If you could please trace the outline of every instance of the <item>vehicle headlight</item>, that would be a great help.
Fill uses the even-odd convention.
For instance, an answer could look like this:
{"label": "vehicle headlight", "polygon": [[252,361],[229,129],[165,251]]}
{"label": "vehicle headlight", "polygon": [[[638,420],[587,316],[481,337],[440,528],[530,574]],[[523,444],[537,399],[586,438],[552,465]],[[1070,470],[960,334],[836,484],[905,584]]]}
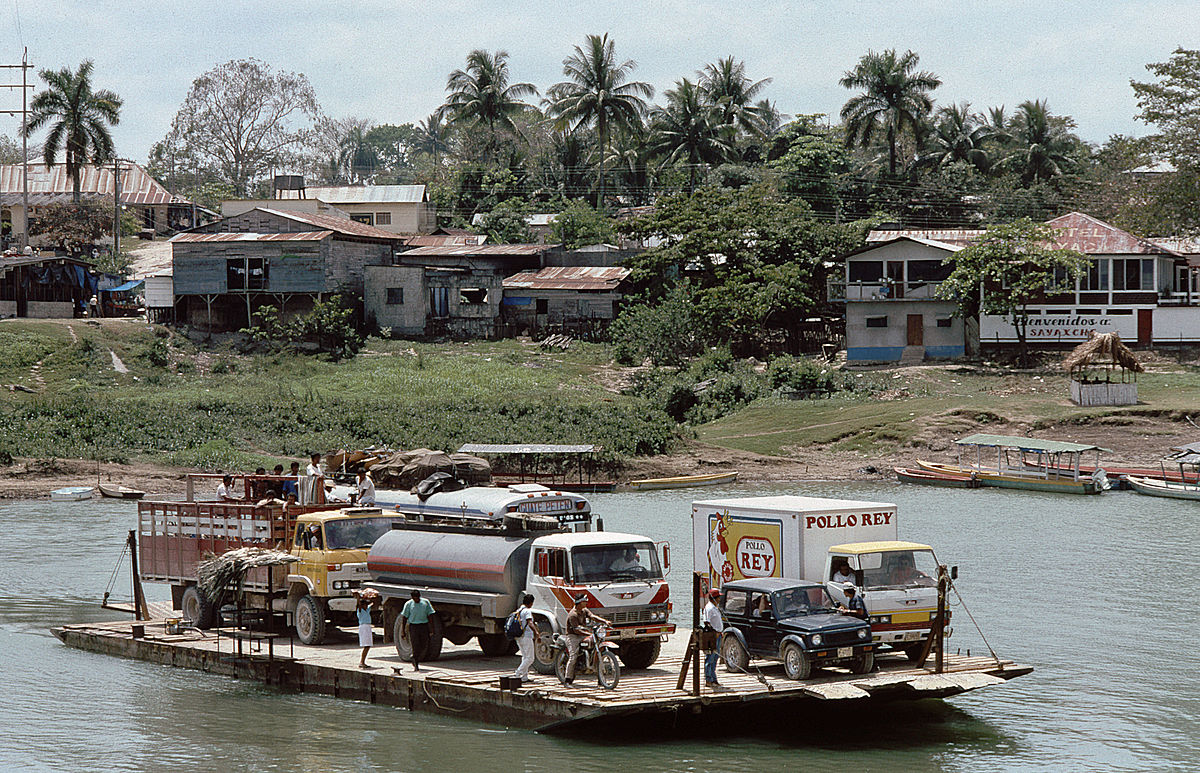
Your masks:
{"label": "vehicle headlight", "polygon": [[822,643],[822,636],[819,634],[813,634],[810,639],[812,646],[820,646]]}
{"label": "vehicle headlight", "polygon": [[858,634],[857,633],[859,639],[866,639],[868,634],[867,629],[863,628],[864,629],[859,629]]}

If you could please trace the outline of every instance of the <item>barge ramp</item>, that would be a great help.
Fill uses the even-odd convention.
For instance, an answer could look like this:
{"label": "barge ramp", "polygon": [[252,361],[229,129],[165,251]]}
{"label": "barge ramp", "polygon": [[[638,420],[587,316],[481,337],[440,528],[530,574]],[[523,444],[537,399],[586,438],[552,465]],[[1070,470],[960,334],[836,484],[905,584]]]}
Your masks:
{"label": "barge ramp", "polygon": [[487,723],[544,732],[581,733],[616,726],[641,730],[717,726],[724,735],[752,729],[766,717],[792,716],[807,709],[827,710],[831,701],[864,707],[929,698],[946,698],[1031,673],[1033,667],[987,657],[946,654],[944,673],[934,674],[932,667],[916,668],[901,655],[877,657],[877,671],[859,677],[837,667],[815,671],[813,678],[803,681],[787,680],[779,663],[755,662],[747,674],[719,671],[721,688],[704,688],[698,697],[676,687],[687,637],[678,635],[665,645],[659,661],[647,671],[623,670],[616,690],[601,689],[590,675],[580,674],[572,688],[562,687],[553,676],[538,675],[534,683],[516,691],[499,689],[499,677],[511,675],[518,662],[517,656],[484,657],[473,645],[447,646],[439,659],[416,672],[398,657],[393,647],[380,643],[372,649],[367,670],[358,668],[359,648],[352,632],[331,630],[331,642],[318,647],[291,644],[287,637],[269,638],[241,635],[242,655],[236,654],[238,640],[227,630],[169,632],[164,620],[65,625],[51,630],[66,645],[84,650],[256,681],[288,691],[305,692],[461,717]]}

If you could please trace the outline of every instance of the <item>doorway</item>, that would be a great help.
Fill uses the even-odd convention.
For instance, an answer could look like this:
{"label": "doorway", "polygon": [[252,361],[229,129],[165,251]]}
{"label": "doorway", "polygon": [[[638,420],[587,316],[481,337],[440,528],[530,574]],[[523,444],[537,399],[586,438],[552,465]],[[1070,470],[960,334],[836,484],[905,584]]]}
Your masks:
{"label": "doorway", "polygon": [[923,346],[923,314],[909,314],[907,317],[907,327],[906,346]]}
{"label": "doorway", "polygon": [[1139,346],[1148,347],[1152,345],[1153,327],[1153,309],[1139,309],[1137,312],[1137,342]]}

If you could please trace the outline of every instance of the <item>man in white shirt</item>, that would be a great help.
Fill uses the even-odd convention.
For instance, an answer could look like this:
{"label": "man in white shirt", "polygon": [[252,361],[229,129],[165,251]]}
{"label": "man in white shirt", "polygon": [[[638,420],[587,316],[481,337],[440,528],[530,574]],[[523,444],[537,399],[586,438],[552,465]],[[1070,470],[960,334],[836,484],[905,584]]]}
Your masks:
{"label": "man in white shirt", "polygon": [[311,477],[317,477],[324,478],[320,463],[321,453],[313,453],[311,456],[311,461],[306,470],[306,476]]}
{"label": "man in white shirt", "polygon": [[846,583],[855,584],[855,579],[853,573],[850,569],[848,562],[843,559],[840,565],[831,579],[835,583]]}
{"label": "man in white shirt", "polygon": [[716,676],[716,668],[719,656],[721,635],[724,629],[724,624],[718,604],[721,597],[721,590],[714,588],[709,591],[708,600],[702,612],[702,623],[706,629],[716,632],[717,636],[713,648],[706,653],[705,664],[705,677],[706,687],[720,686]]}
{"label": "man in white shirt", "polygon": [[521,625],[522,635],[517,640],[521,661],[514,675],[524,682],[532,681],[528,675],[535,658],[535,639],[539,632],[531,608],[535,600],[533,594],[525,593],[522,599],[522,605],[518,612],[518,619]]}
{"label": "man in white shirt", "polygon": [[368,472],[364,470],[357,473],[356,492],[357,490],[356,503],[360,505],[374,505],[376,500],[375,486]]}
{"label": "man in white shirt", "polygon": [[232,486],[232,477],[229,475],[224,475],[222,481],[218,486],[216,492],[216,496],[217,500],[223,502],[240,501],[240,498],[236,496]]}

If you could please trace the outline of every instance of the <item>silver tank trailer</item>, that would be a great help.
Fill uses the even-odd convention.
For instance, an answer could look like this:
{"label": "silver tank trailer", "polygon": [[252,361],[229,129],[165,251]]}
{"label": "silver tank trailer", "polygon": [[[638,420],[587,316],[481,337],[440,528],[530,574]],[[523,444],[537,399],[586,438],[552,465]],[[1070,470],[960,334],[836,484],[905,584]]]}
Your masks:
{"label": "silver tank trailer", "polygon": [[372,581],[409,587],[435,587],[458,590],[516,595],[524,589],[532,538],[497,535],[461,534],[399,529],[395,529],[379,537],[368,553],[368,568]]}

